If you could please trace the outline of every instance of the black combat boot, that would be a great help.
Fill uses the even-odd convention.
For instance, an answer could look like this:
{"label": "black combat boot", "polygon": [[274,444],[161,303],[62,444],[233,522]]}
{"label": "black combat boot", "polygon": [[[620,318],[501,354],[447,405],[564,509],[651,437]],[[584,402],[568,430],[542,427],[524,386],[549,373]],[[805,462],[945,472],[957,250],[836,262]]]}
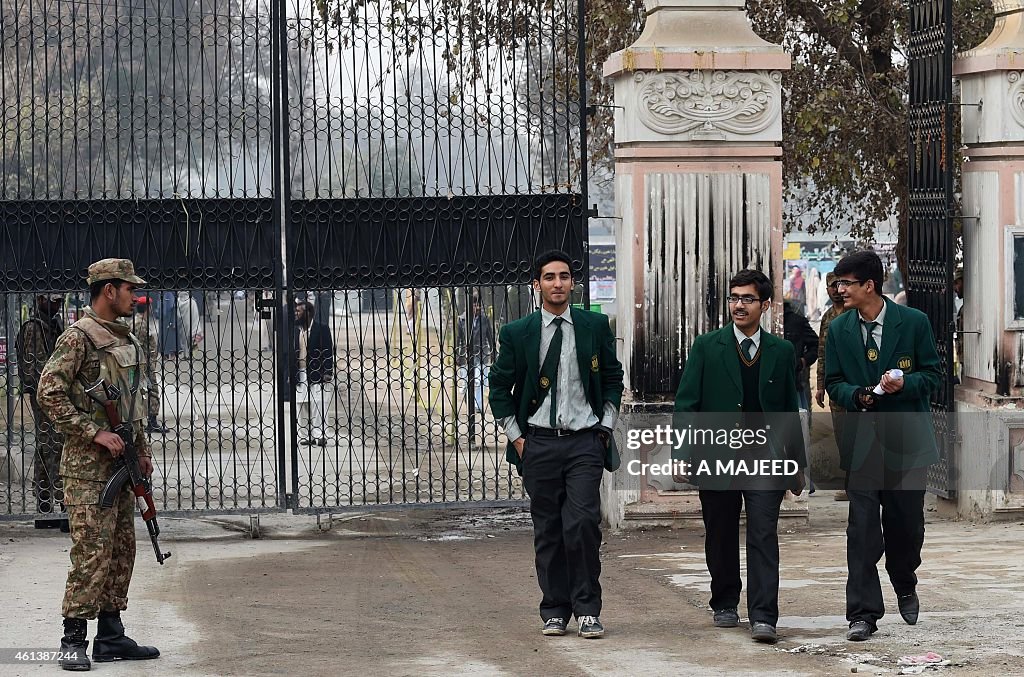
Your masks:
{"label": "black combat boot", "polygon": [[[37,491],[36,501],[37,503],[37,513],[41,515],[49,515],[53,510],[53,506],[50,497],[50,491],[46,488],[42,488]],[[57,528],[60,521],[44,518],[34,520],[34,529],[46,529]]]}
{"label": "black combat boot", "polygon": [[87,623],[86,619],[70,618],[65,618],[63,622],[64,630],[64,635],[61,641],[59,663],[64,670],[75,671],[88,671],[92,667],[88,656]]}
{"label": "black combat boot", "polygon": [[156,415],[150,414],[148,417],[148,424],[146,428],[146,432],[157,433],[166,433],[170,430],[158,422]]}
{"label": "black combat boot", "polygon": [[125,635],[124,628],[120,618],[119,611],[101,611],[98,617],[98,625],[97,632],[94,638],[92,658],[97,662],[105,662],[117,660],[139,660],[157,658],[160,654],[156,648],[149,646],[140,646],[133,640]]}

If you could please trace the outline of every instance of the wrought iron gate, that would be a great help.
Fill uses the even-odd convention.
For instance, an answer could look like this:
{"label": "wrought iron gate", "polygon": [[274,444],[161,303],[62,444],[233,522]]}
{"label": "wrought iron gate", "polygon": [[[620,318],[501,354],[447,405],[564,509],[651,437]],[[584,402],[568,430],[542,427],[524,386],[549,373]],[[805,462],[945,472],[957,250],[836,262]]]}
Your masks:
{"label": "wrought iron gate", "polygon": [[928,315],[935,335],[945,377],[939,389],[933,394],[932,407],[940,450],[940,461],[929,469],[928,489],[943,497],[949,497],[953,489],[953,418],[950,414],[953,406],[953,339],[954,323],[952,285],[955,242],[952,225],[954,162],[952,116],[952,0],[911,0],[910,5],[909,75],[910,79],[909,121],[909,220],[907,236],[908,268],[908,302]]}
{"label": "wrought iron gate", "polygon": [[[348,506],[518,500],[524,496],[518,479],[503,461],[503,442],[486,403],[484,384],[498,326],[531,310],[530,263],[537,252],[557,246],[571,253],[586,290],[585,54],[583,0],[515,0],[492,9],[445,0],[393,3],[386,0],[111,0],[101,6],[85,0],[8,0],[0,8],[0,287],[3,299],[0,380],[4,442],[0,452],[0,517],[37,514],[34,462],[52,441],[46,420],[35,421],[14,351],[14,336],[42,293],[61,294],[65,323],[74,320],[88,301],[81,279],[89,262],[112,255],[132,258],[149,283],[149,316],[136,320],[156,336],[157,418],[170,432],[150,434],[157,466],[156,493],[164,511],[332,510]],[[323,338],[299,341],[294,308],[305,301],[333,344],[328,367]]]}

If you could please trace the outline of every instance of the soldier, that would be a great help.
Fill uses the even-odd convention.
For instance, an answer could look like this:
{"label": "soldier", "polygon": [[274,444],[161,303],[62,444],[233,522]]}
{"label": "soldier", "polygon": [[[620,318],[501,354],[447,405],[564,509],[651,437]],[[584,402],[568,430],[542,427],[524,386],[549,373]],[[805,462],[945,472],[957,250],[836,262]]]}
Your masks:
{"label": "soldier", "polygon": [[[50,420],[40,410],[36,395],[40,376],[45,364],[53,352],[56,341],[64,329],[61,314],[63,299],[62,294],[44,294],[37,297],[36,307],[20,328],[16,341],[16,349],[20,377],[24,393],[29,396],[30,406],[35,424],[35,446],[33,480],[38,515],[55,515],[59,512],[63,514],[62,488],[59,476],[59,469],[63,439]],[[65,533],[69,530],[67,519],[36,519],[34,525],[36,529],[60,527]]]}
{"label": "soldier", "polygon": [[64,620],[60,665],[67,670],[89,670],[91,665],[87,652],[87,620],[99,617],[92,655],[94,661],[155,658],[160,655],[156,648],[139,645],[125,635],[119,612],[127,607],[127,594],[135,558],[134,498],[127,484],[112,507],[104,510],[98,503],[105,482],[111,477],[114,459],[124,451],[124,441],[112,431],[103,409],[88,396],[86,389],[101,381],[119,387],[122,395],[117,405],[122,418],[135,426],[140,469],[147,477],[153,470],[151,454],[141,427],[146,415],[145,390],[145,352],[122,319],[132,316],[135,304],[134,289],[145,282],[135,274],[133,263],[125,259],[104,259],[89,266],[87,279],[92,307],[59,338],[39,380],[38,404],[66,438],[60,468],[72,535],[71,562],[62,609]]}
{"label": "soldier", "polygon": [[[817,367],[817,383],[816,400],[819,407],[824,408],[825,404],[825,350],[829,328],[833,320],[847,310],[843,294],[839,292],[835,272],[828,272],[826,278],[828,294],[832,304],[820,319]],[[829,403],[833,425],[833,435],[838,445],[843,438],[841,427],[845,410],[834,400],[830,396]],[[845,489],[836,491],[832,498],[836,501],[848,501],[849,497]]]}
{"label": "soldier", "polygon": [[146,296],[137,297],[136,314],[133,319],[132,326],[132,332],[144,348],[147,359],[146,375],[149,381],[147,396],[148,423],[146,427],[146,432],[157,433],[166,433],[170,431],[158,422],[157,417],[160,412],[160,388],[156,373],[159,365],[158,352],[158,343],[159,329],[149,312],[150,306],[150,299]]}

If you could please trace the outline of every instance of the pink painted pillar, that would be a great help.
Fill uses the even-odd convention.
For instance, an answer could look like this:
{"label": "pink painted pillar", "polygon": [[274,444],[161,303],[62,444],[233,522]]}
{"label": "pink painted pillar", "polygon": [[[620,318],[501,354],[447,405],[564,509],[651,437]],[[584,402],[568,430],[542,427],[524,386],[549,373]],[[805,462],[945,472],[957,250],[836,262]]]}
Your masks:
{"label": "pink painted pillar", "polygon": [[[781,299],[782,251],[782,79],[792,60],[781,48],[754,35],[741,0],[646,0],[647,16],[644,32],[633,45],[612,55],[604,65],[604,76],[615,83],[615,157],[617,214],[622,220],[617,236],[617,327],[632,407],[646,412],[671,402],[686,354],[695,336],[728,322],[726,297],[729,277],[741,268],[757,267],[771,276]],[[643,478],[635,492],[623,492],[625,501],[651,502],[676,488],[670,477]],[[651,449],[649,461],[664,462],[668,451]],[[772,326],[781,333],[781,305]]]}
{"label": "pink painted pillar", "polygon": [[1024,23],[1024,0],[1000,0],[998,8],[1002,13],[988,39],[978,47],[960,55],[954,63],[954,73],[961,82],[963,164],[963,264],[964,282],[963,333],[958,340],[961,384],[956,388],[957,436],[953,459],[957,467],[955,500],[942,506],[963,517],[1024,516],[1024,269]]}

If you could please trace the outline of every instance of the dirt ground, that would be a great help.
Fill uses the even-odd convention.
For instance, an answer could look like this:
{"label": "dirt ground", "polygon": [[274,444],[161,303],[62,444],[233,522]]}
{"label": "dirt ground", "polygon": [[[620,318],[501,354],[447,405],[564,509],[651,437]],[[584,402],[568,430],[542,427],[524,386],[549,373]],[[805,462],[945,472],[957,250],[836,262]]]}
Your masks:
{"label": "dirt ground", "polygon": [[[264,516],[260,541],[246,537],[247,518],[167,519],[168,546],[176,553],[164,568],[156,566],[147,547],[141,546],[126,624],[131,635],[159,646],[165,655],[156,662],[96,665],[100,674],[227,675],[664,675],[785,675],[898,674],[898,658],[934,650],[952,663],[923,674],[1024,675],[1024,573],[1019,524],[969,524],[930,520],[919,589],[924,612],[914,628],[900,621],[891,591],[887,592],[888,613],[871,642],[845,643],[843,608],[845,581],[844,506],[820,491],[811,500],[811,525],[782,533],[781,641],[775,648],[751,643],[747,629],[714,630],[706,607],[708,583],[700,526],[607,534],[603,552],[604,621],[609,633],[601,640],[541,637],[529,518],[522,510],[454,511],[417,510],[336,516],[330,531],[320,532],[308,516]],[[29,524],[0,524],[0,605],[5,647],[51,647],[59,638],[59,604],[67,558],[66,536],[32,530]],[[7,661],[0,674],[52,674],[56,667]]]}

